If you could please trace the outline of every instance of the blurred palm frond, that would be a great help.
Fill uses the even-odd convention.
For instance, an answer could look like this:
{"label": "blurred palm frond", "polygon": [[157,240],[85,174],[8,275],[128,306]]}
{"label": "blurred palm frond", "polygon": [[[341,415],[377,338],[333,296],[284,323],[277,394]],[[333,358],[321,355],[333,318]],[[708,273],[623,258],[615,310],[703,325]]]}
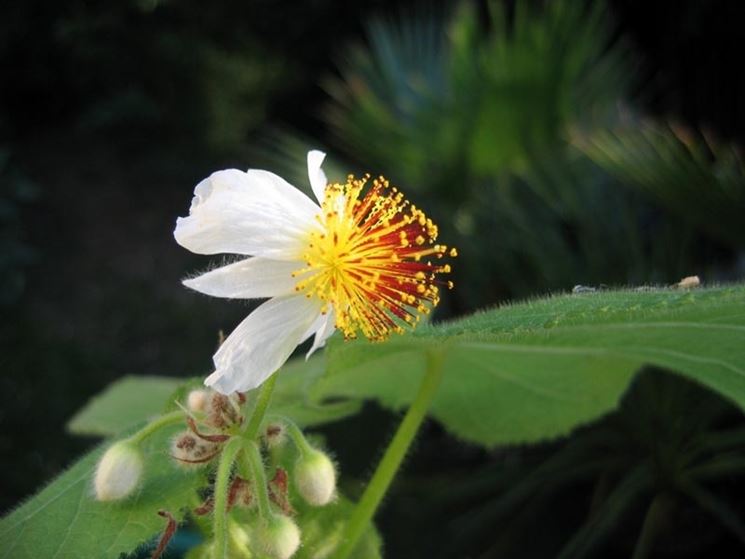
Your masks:
{"label": "blurred palm frond", "polygon": [[710,135],[673,124],[627,120],[622,125],[609,129],[596,129],[586,133],[576,132],[572,139],[581,151],[624,184],[636,187],[654,200],[713,237],[733,247],[740,248],[745,246],[745,168],[742,151],[735,146],[714,140]]}
{"label": "blurred palm frond", "polygon": [[553,1],[540,13],[519,1],[513,18],[502,4],[496,5],[484,22],[470,4],[463,4],[449,21],[440,14],[415,14],[388,21],[374,20],[368,30],[369,47],[356,46],[340,64],[341,77],[327,81],[326,86],[333,99],[326,115],[338,142],[352,154],[378,165],[402,170],[402,179],[421,188],[432,182],[433,172],[446,179],[459,176],[480,175],[527,168],[533,154],[559,143],[567,123],[607,110],[624,92],[630,74],[626,49],[611,42],[608,23],[599,4],[589,7],[583,2]]}

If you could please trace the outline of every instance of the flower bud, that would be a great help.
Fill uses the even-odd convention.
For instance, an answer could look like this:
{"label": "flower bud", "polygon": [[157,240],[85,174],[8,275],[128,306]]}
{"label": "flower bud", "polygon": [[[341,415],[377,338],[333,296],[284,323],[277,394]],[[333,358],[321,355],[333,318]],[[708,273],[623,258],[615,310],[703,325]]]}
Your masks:
{"label": "flower bud", "polygon": [[259,524],[255,530],[253,542],[259,555],[265,555],[273,559],[288,559],[294,555],[300,544],[300,532],[296,524],[288,517],[283,515],[273,514],[268,519],[259,519]]}
{"label": "flower bud", "polygon": [[196,466],[210,462],[219,452],[220,448],[218,444],[201,439],[189,431],[185,431],[177,435],[172,439],[171,446],[171,456],[181,465],[185,467]]}
{"label": "flower bud", "polygon": [[295,486],[302,497],[310,504],[314,506],[322,506],[328,504],[334,496],[336,485],[336,472],[333,464],[327,455],[317,449],[312,449],[301,454],[295,464],[293,475]]}
{"label": "flower bud", "polygon": [[241,423],[243,418],[240,413],[240,397],[236,394],[226,396],[217,392],[210,392],[206,406],[206,414],[205,423],[210,426],[215,428],[222,429]]}
{"label": "flower bud", "polygon": [[194,412],[205,412],[207,405],[209,396],[209,392],[207,390],[199,389],[195,389],[190,392],[187,397],[187,403],[188,409]]}
{"label": "flower bud", "polygon": [[137,444],[125,440],[114,443],[104,454],[97,465],[94,480],[94,486],[96,497],[99,501],[111,501],[121,499],[131,494],[137,487],[141,479],[144,465],[144,458],[140,449]]}

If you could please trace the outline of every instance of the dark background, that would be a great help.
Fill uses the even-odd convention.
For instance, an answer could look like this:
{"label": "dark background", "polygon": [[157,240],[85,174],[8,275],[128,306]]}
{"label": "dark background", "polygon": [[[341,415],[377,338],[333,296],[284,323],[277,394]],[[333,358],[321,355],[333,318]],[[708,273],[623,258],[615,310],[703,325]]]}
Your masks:
{"label": "dark background", "polygon": [[[453,198],[428,183],[411,180],[406,167],[394,168],[372,146],[369,153],[346,141],[328,84],[347,75],[354,46],[365,45],[374,18],[421,17],[452,18],[461,4],[427,5],[406,1],[311,2],[233,1],[206,3],[193,0],[30,1],[6,4],[0,23],[0,329],[0,510],[8,510],[95,442],[67,436],[63,423],[92,395],[123,374],[202,375],[208,372],[219,329],[229,330],[248,312],[246,305],[198,296],[181,287],[179,279],[208,264],[179,247],[171,236],[176,217],[187,212],[193,186],[212,171],[230,166],[270,168],[282,173],[274,147],[292,137],[297,154],[312,146],[326,149],[335,161],[388,175],[404,187],[414,181],[418,206],[432,208],[445,238],[454,219],[448,209]],[[622,44],[629,54],[629,82],[623,95],[641,115],[671,120],[741,145],[745,131],[745,76],[741,57],[745,49],[742,3],[737,0],[624,1],[594,2],[610,22],[609,44]],[[742,248],[695,229],[688,260],[671,265],[601,267],[590,274],[580,260],[565,274],[538,273],[527,262],[520,280],[511,279],[503,264],[480,257],[494,245],[481,217],[476,215],[477,236],[453,230],[465,259],[456,291],[444,303],[438,320],[512,298],[570,288],[575,284],[673,283],[689,273],[707,271],[710,279],[734,279],[742,276]],[[391,557],[412,556],[447,521],[447,514],[416,525],[417,503],[424,484],[450,477],[461,480],[480,467],[512,460],[536,464],[556,448],[551,445],[492,452],[462,446],[430,424],[384,511],[380,523]],[[394,417],[370,404],[360,418],[325,430],[351,478],[365,476],[396,422]],[[581,506],[588,489],[580,484],[555,499]],[[643,226],[653,228],[666,219],[654,204]],[[491,25],[486,4],[476,3],[476,13],[486,33]],[[354,445],[360,428],[372,433],[362,448]],[[707,550],[730,540],[715,530]],[[571,221],[560,226],[569,239],[579,234]],[[389,141],[371,128],[370,144]],[[548,531],[572,530],[560,521]],[[515,14],[515,2],[506,2],[507,14]],[[739,483],[726,490],[741,494]]]}

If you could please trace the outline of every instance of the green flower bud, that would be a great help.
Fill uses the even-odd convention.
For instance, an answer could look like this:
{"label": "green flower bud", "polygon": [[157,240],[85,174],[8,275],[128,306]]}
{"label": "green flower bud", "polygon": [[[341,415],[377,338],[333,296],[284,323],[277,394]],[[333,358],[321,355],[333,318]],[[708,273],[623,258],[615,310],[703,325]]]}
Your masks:
{"label": "green flower bud", "polygon": [[296,462],[293,473],[294,483],[301,496],[310,504],[314,506],[322,506],[328,504],[334,497],[336,486],[336,472],[333,464],[326,454],[316,449],[312,449],[301,453]]}
{"label": "green flower bud", "polygon": [[259,520],[259,524],[254,532],[253,542],[259,554],[268,556],[272,559],[288,559],[294,555],[300,544],[300,532],[296,524],[288,517],[283,515],[273,514],[268,518]]}
{"label": "green flower bud", "polygon": [[137,487],[141,479],[144,465],[144,458],[142,452],[137,444],[125,440],[114,443],[104,454],[97,465],[94,480],[94,486],[96,497],[99,501],[110,501],[122,499],[130,495]]}

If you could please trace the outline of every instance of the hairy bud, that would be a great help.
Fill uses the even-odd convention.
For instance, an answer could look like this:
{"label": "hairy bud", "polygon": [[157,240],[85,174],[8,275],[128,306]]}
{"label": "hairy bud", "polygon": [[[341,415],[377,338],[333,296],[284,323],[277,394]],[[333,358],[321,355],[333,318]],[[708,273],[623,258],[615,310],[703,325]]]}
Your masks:
{"label": "hairy bud", "polygon": [[110,501],[122,499],[130,495],[137,487],[141,479],[144,465],[144,457],[139,447],[134,443],[124,440],[114,444],[104,453],[97,466],[94,479],[94,486],[96,497],[99,501]]}
{"label": "hairy bud", "polygon": [[300,544],[300,532],[296,524],[288,517],[283,515],[273,514],[269,518],[261,519],[257,527],[254,532],[253,542],[260,555],[265,555],[273,559],[288,559],[294,555]]}
{"label": "hairy bud", "polygon": [[205,419],[205,423],[210,426],[215,428],[222,429],[241,423],[243,419],[240,413],[240,401],[242,397],[236,393],[228,396],[215,392],[210,392],[205,411],[207,415]]}
{"label": "hairy bud", "polygon": [[190,431],[185,431],[175,436],[172,441],[171,446],[171,456],[182,465],[187,466],[205,464],[211,461],[220,452],[220,448],[219,444],[202,439],[198,437]]}
{"label": "hairy bud", "polygon": [[336,472],[333,464],[326,454],[316,449],[301,453],[294,466],[293,477],[296,488],[305,501],[314,506],[322,506],[328,504],[334,497],[336,486]]}
{"label": "hairy bud", "polygon": [[203,389],[196,389],[188,393],[187,402],[188,409],[194,412],[205,412],[208,404],[209,392]]}

